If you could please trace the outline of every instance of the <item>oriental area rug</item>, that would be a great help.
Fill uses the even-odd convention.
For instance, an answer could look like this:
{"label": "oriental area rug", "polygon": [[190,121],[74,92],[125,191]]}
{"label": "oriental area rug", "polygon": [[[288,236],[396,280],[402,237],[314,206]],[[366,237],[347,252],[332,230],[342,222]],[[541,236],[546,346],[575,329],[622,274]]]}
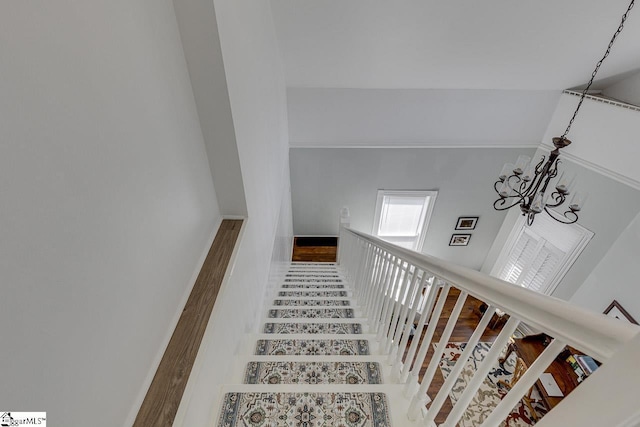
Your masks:
{"label": "oriental area rug", "polygon": [[[471,427],[480,426],[507,393],[507,389],[497,384],[500,379],[510,384],[515,365],[515,355],[512,354],[501,367],[498,360],[487,376],[458,425],[460,427]],[[473,376],[479,364],[484,358],[491,347],[491,343],[485,342],[480,342],[476,346],[448,396],[454,405],[462,394]],[[523,427],[536,424],[527,406],[520,401],[499,427]],[[440,363],[440,368],[445,380],[466,347],[466,343],[450,342],[446,347]],[[535,406],[538,417],[542,417],[545,411],[540,404]]]}

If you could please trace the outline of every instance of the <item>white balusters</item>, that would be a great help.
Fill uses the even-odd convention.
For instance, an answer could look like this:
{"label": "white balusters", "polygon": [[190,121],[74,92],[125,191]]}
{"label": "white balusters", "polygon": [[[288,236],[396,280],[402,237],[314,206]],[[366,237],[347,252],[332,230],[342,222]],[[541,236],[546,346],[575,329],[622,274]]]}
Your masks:
{"label": "white balusters", "polygon": [[[388,335],[386,351],[389,355],[387,362],[389,365],[393,365],[399,347],[398,342],[402,330],[406,329],[406,325],[412,325],[414,321],[408,322],[407,317],[409,307],[412,303],[417,309],[417,301],[415,301],[415,297],[422,279],[416,268],[414,269],[411,286],[407,286],[407,291],[404,295],[404,299],[400,299],[399,304],[401,310],[393,332]],[[410,330],[405,332],[407,339]],[[394,342],[397,345],[393,345]]]}
{"label": "white balusters", "polygon": [[[421,405],[423,408],[429,399],[427,392],[445,349],[468,295],[466,292],[461,292],[451,313],[448,320],[439,342],[434,351],[427,369],[423,377],[422,382],[418,391],[411,401],[409,412],[409,419],[416,420]],[[437,323],[439,319],[434,322]]]}
{"label": "white balusters", "polygon": [[[612,383],[629,381],[627,372],[606,364],[609,359],[621,360],[632,368],[640,351],[640,338],[633,339],[640,330],[635,326],[588,311],[559,300],[547,297],[448,262],[404,249],[357,231],[342,228],[340,236],[340,269],[354,288],[354,295],[370,322],[370,331],[380,339],[380,351],[388,353],[387,361],[391,364],[391,379],[405,383],[404,395],[412,399],[407,416],[416,420],[426,411],[422,424],[432,427],[448,396],[491,319],[497,306],[510,317],[462,393],[441,427],[454,427],[458,423],[492,368],[497,365],[499,356],[521,320],[556,338],[529,368],[497,406],[490,409],[482,427],[498,426],[566,344],[597,358],[604,365],[560,405],[541,420],[540,426],[562,427],[576,420],[589,420],[598,414],[598,409],[580,402],[577,396],[603,395],[601,390]],[[489,306],[467,343],[465,348],[427,410],[428,389],[438,368],[442,354],[454,328],[468,293]],[[460,295],[443,331],[422,381],[418,382],[420,370],[431,347],[436,328],[451,288],[459,289]],[[629,400],[622,417],[616,412],[616,420],[632,419],[637,406]],[[410,334],[422,301],[425,301],[410,347]],[[628,426],[622,422],[608,422],[613,417],[607,416],[597,425]],[[591,418],[575,415],[590,410]],[[628,351],[617,359],[618,352]]]}
{"label": "white balusters", "polygon": [[[433,279],[437,284],[430,287],[429,293],[425,307],[419,320],[415,335],[407,355],[399,378],[401,382],[406,382],[409,375],[411,366],[419,344],[422,333],[431,313],[436,300],[436,298],[440,291],[445,285],[444,283],[440,283],[437,279]],[[401,367],[397,366],[398,370]]]}
{"label": "white balusters", "polygon": [[380,323],[380,327],[378,335],[378,340],[380,340],[388,334],[393,317],[396,305],[396,296],[400,293],[408,275],[406,270],[404,261],[402,259],[398,259],[396,265],[397,267],[391,289],[387,294],[385,299],[385,303]]}
{"label": "white balusters", "polygon": [[464,368],[467,361],[472,354],[484,331],[491,320],[495,311],[495,307],[489,306],[467,343],[465,348],[458,360],[447,377],[447,378],[431,404],[425,418],[425,425],[430,425],[434,422],[435,418],[441,409],[460,374]]}
{"label": "white balusters", "polygon": [[467,386],[449,414],[445,422],[440,427],[452,427],[456,426],[458,422],[473,399],[484,380],[496,363],[500,354],[518,325],[520,320],[512,316],[506,323],[501,332],[493,343],[488,353],[478,367],[474,375],[467,385]]}
{"label": "white balusters", "polygon": [[376,307],[375,314],[375,324],[373,332],[378,333],[377,337],[379,341],[383,335],[378,332],[382,330],[381,325],[386,315],[390,301],[390,296],[392,294],[399,277],[398,271],[400,266],[400,259],[394,256],[393,259],[390,263],[389,273],[385,276],[385,285],[383,290],[379,296],[379,301]]}
{"label": "white balusters", "polygon": [[558,354],[563,350],[566,344],[562,340],[554,339],[538,357],[493,411],[481,426],[490,427],[497,425],[504,420],[514,407],[534,384],[553,361]]}
{"label": "white balusters", "polygon": [[[427,273],[422,272],[422,276],[420,279],[420,283],[415,292],[413,298],[410,303],[412,304],[411,309],[407,317],[404,329],[402,333],[402,339],[398,347],[394,347],[395,354],[391,352],[389,359],[396,358],[392,368],[392,378],[396,380],[400,379],[400,373],[403,356],[411,334],[420,300],[421,293],[423,289],[429,291],[429,288],[425,288],[428,283]],[[423,328],[423,324],[419,324],[419,328]],[[415,336],[419,338],[419,334]]]}
{"label": "white balusters", "polygon": [[406,384],[404,393],[406,397],[412,397],[417,390],[420,370],[428,352],[430,344],[443,308],[449,293],[450,288],[450,284],[445,284],[440,291],[437,303],[430,318],[429,323],[421,344],[420,349],[413,364],[413,368]]}

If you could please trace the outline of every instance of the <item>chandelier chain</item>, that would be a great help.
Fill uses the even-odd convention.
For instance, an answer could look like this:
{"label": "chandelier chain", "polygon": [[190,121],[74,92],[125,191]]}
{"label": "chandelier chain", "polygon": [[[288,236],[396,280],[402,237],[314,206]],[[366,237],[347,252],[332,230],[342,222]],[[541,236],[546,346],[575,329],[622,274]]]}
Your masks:
{"label": "chandelier chain", "polygon": [[603,62],[608,56],[616,39],[623,29],[626,20],[629,13],[634,6],[635,0],[631,0],[631,1],[626,11],[623,15],[619,26],[617,30],[610,41],[605,53],[603,57],[598,62],[585,89],[583,90],[577,107],[564,133],[560,138],[564,140],[569,132],[587,93],[593,83],[597,73],[598,73],[599,69]]}

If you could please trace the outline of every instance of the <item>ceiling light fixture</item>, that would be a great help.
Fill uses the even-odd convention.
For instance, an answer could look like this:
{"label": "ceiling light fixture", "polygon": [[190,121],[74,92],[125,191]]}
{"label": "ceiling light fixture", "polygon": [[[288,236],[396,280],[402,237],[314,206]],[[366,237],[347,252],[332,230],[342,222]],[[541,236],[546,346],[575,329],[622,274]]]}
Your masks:
{"label": "ceiling light fixture", "polygon": [[[519,156],[515,165],[506,163],[493,187],[500,197],[494,203],[494,209],[501,211],[519,205],[523,215],[527,216],[528,225],[532,224],[536,215],[544,210],[555,220],[567,224],[575,223],[578,219],[578,212],[583,208],[586,198],[585,194],[573,190],[574,178],[563,172],[554,185],[555,191],[548,188],[551,180],[558,175],[559,155],[559,150],[571,144],[570,140],[566,138],[600,67],[609,54],[614,43],[623,28],[628,15],[634,5],[635,0],[631,0],[618,28],[611,39],[604,55],[598,62],[588,83],[582,93],[576,109],[573,114],[563,135],[552,139],[555,149],[551,152],[546,160],[544,155],[538,164],[530,163],[530,157],[523,155]],[[552,209],[562,206],[571,193],[572,198],[568,205],[568,209],[562,214]]]}

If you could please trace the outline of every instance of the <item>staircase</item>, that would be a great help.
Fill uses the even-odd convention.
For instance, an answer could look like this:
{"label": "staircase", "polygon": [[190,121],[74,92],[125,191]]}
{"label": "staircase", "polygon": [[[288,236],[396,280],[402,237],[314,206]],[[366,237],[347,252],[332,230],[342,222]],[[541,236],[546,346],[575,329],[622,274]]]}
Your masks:
{"label": "staircase", "polygon": [[403,421],[395,425],[413,425],[406,418],[408,401],[402,397],[402,385],[392,383],[386,357],[381,354],[375,334],[368,333],[369,323],[353,296],[353,291],[333,263],[292,263],[282,282],[267,302],[266,317],[260,334],[247,334],[243,357],[235,374],[239,384],[225,386],[217,426],[275,426],[288,425],[313,426],[366,426],[377,427],[390,426],[393,420]]}
{"label": "staircase", "polygon": [[[521,322],[534,326],[553,339],[515,384],[507,379],[509,391],[490,408],[483,404],[478,412],[483,415],[469,425],[476,427],[499,427],[568,344],[604,364],[540,420],[539,427],[594,426],[628,427],[640,425],[640,414],[635,393],[617,393],[621,390],[635,390],[640,379],[637,362],[640,351],[640,328],[513,285],[463,267],[395,246],[369,235],[342,227],[340,241],[340,269],[335,264],[291,263],[280,283],[266,302],[265,317],[258,334],[246,334],[234,361],[215,368],[228,370],[237,384],[222,386],[215,426],[396,426],[455,427],[466,420],[488,375],[493,375],[502,352]],[[454,363],[448,363],[445,382],[433,381],[444,353],[451,354],[451,337],[467,300],[472,297],[485,303],[487,308],[463,346],[458,344]],[[490,346],[480,340],[492,317],[499,312],[509,317]],[[454,404],[443,421],[437,418],[448,397]],[[462,387],[457,387],[461,374],[467,375],[469,363],[474,367]],[[408,340],[413,324],[421,339]],[[444,310],[447,298],[456,298],[451,309]],[[477,358],[478,350],[483,348],[483,357]]]}

